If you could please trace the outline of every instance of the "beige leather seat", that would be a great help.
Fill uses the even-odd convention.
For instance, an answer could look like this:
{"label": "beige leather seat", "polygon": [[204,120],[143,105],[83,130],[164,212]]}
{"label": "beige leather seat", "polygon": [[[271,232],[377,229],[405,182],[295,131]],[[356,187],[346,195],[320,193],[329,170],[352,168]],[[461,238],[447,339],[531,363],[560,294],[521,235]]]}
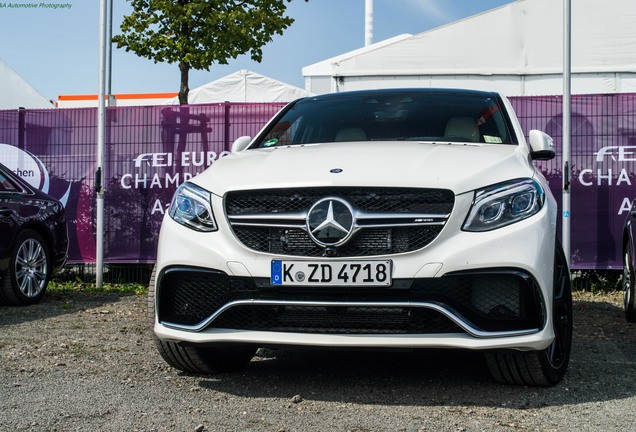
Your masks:
{"label": "beige leather seat", "polygon": [[453,117],[447,123],[445,131],[445,137],[452,138],[459,138],[471,142],[479,142],[480,136],[476,123],[471,117]]}
{"label": "beige leather seat", "polygon": [[367,137],[365,131],[361,128],[345,128],[338,130],[338,131],[335,137],[335,142],[358,141],[366,141]]}

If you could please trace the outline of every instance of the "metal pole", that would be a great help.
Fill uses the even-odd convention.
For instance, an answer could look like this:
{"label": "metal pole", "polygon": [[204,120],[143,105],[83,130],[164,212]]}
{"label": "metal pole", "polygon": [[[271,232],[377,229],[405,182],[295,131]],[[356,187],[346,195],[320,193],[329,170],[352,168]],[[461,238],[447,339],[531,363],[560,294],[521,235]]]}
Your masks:
{"label": "metal pole", "polygon": [[112,33],[113,25],[113,0],[109,0],[108,11],[108,27],[107,42],[108,46],[107,63],[108,68],[107,71],[107,82],[106,93],[108,96],[108,107],[114,106],[114,102],[115,100],[112,94],[112,39],[113,31]]}
{"label": "metal pole", "polygon": [[571,119],[571,0],[564,0],[564,55],[563,82],[564,86],[563,95],[563,116],[562,135],[563,133],[562,164],[563,192],[562,197],[562,243],[565,256],[569,266],[571,257],[570,229],[571,213],[571,202],[570,198],[571,186]]}
{"label": "metal pole", "polygon": [[365,0],[365,46],[370,46],[373,42],[373,0]]}
{"label": "metal pole", "polygon": [[105,88],[106,66],[106,42],[107,36],[106,31],[107,27],[106,23],[107,15],[107,0],[100,0],[99,46],[98,75],[98,99],[97,122],[97,151],[96,155],[97,163],[97,170],[95,176],[95,189],[97,194],[96,203],[96,288],[102,288],[103,284],[103,264],[104,258],[103,254],[104,230],[104,194],[103,179],[105,128]]}

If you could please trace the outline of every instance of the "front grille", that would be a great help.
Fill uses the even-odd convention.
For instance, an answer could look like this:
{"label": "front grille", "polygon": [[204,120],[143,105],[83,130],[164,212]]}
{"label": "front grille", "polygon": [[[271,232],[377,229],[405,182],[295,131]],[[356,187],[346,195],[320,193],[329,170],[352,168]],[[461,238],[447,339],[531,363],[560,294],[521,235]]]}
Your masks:
{"label": "front grille", "polygon": [[438,278],[395,280],[393,286],[388,288],[368,287],[272,287],[267,280],[233,277],[220,272],[197,269],[169,269],[160,276],[157,294],[159,321],[179,326],[194,326],[206,320],[230,303],[243,300],[255,304],[241,304],[228,308],[208,324],[212,327],[245,330],[342,334],[360,333],[365,334],[410,334],[455,333],[463,331],[449,319],[435,310],[417,307],[417,303],[427,303],[441,306],[475,329],[486,332],[517,331],[542,328],[545,319],[544,308],[538,288],[531,277],[521,272],[512,270],[453,274]]}
{"label": "front grille", "polygon": [[[443,226],[424,226],[420,227],[400,227],[362,230],[356,234],[345,244],[338,248],[337,256],[342,257],[369,256],[395,254],[421,249],[433,241],[442,230]],[[300,228],[295,229],[267,227],[234,227],[235,233],[240,242],[251,249],[278,255],[287,255],[311,257],[318,257],[324,255],[324,249],[313,242],[306,231]]]}
{"label": "front grille", "polygon": [[386,255],[409,252],[423,248],[433,241],[440,233],[454,205],[454,194],[450,190],[395,188],[329,188],[286,189],[230,192],[225,199],[225,210],[235,235],[242,244],[253,250],[279,255],[316,257],[324,255],[325,249],[313,242],[306,229],[306,218],[311,206],[324,197],[336,197],[346,200],[358,213],[359,230],[346,243],[331,250],[330,256],[344,257]]}
{"label": "front grille", "polygon": [[378,188],[320,187],[315,188],[300,188],[265,190],[236,191],[227,193],[225,205],[227,215],[240,215],[278,213],[292,213],[309,209],[316,201],[327,196],[336,196],[346,199],[355,207],[361,210],[371,212],[402,213],[451,213],[454,202],[454,195],[452,191],[439,189],[387,188]]}

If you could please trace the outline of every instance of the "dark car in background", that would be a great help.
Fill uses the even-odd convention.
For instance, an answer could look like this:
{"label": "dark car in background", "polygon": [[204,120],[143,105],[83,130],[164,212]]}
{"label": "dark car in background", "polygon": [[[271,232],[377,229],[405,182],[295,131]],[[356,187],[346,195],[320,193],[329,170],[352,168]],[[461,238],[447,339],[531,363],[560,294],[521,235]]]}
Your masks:
{"label": "dark car in background", "polygon": [[62,267],[66,261],[68,248],[68,234],[64,207],[61,202],[43,192],[33,188],[5,166],[0,163],[0,305],[27,305],[37,303],[44,295],[52,275]]}
{"label": "dark car in background", "polygon": [[625,315],[628,322],[636,322],[636,288],[635,271],[636,245],[635,241],[636,231],[636,200],[633,200],[630,210],[624,222],[623,235],[623,281],[624,299]]}

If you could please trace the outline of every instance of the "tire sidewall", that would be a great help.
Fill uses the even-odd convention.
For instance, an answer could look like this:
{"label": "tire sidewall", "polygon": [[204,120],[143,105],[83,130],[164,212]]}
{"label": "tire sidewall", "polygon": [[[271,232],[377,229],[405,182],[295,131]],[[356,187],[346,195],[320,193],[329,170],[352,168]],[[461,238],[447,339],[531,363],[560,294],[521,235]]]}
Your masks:
{"label": "tire sidewall", "polygon": [[[52,266],[50,249],[47,243],[39,233],[33,230],[28,229],[19,234],[14,245],[11,250],[10,266],[8,270],[7,284],[10,285],[3,288],[7,289],[10,288],[13,295],[20,304],[27,305],[34,304],[40,301],[45,294],[51,277]],[[16,272],[16,264],[18,252],[24,243],[31,239],[37,241],[43,248],[46,258],[46,279],[43,287],[37,295],[30,297],[24,294],[19,288]]]}
{"label": "tire sidewall", "polygon": [[628,322],[636,322],[636,285],[633,262],[633,255],[629,243],[626,247],[623,255],[624,259],[624,268],[629,274],[629,282],[627,283],[623,282],[625,316]]}
{"label": "tire sidewall", "polygon": [[[564,266],[564,272],[569,274],[569,270],[563,249],[558,242],[555,249],[554,276],[552,306],[553,312],[551,325],[553,326],[555,334],[555,340],[552,344],[561,343],[565,346],[558,364],[555,364],[550,357],[552,345],[544,350],[539,352],[540,362],[546,378],[550,381],[550,386],[558,383],[564,376],[568,367],[571,351],[571,347],[573,332],[573,322],[571,284],[569,276],[561,280],[558,270],[559,266]],[[558,324],[557,320],[565,314],[567,318],[565,341],[561,340],[557,341],[556,338],[562,335],[556,328]],[[560,314],[556,314],[557,307],[565,308],[564,312]],[[556,303],[556,296],[561,296],[558,306]]]}

